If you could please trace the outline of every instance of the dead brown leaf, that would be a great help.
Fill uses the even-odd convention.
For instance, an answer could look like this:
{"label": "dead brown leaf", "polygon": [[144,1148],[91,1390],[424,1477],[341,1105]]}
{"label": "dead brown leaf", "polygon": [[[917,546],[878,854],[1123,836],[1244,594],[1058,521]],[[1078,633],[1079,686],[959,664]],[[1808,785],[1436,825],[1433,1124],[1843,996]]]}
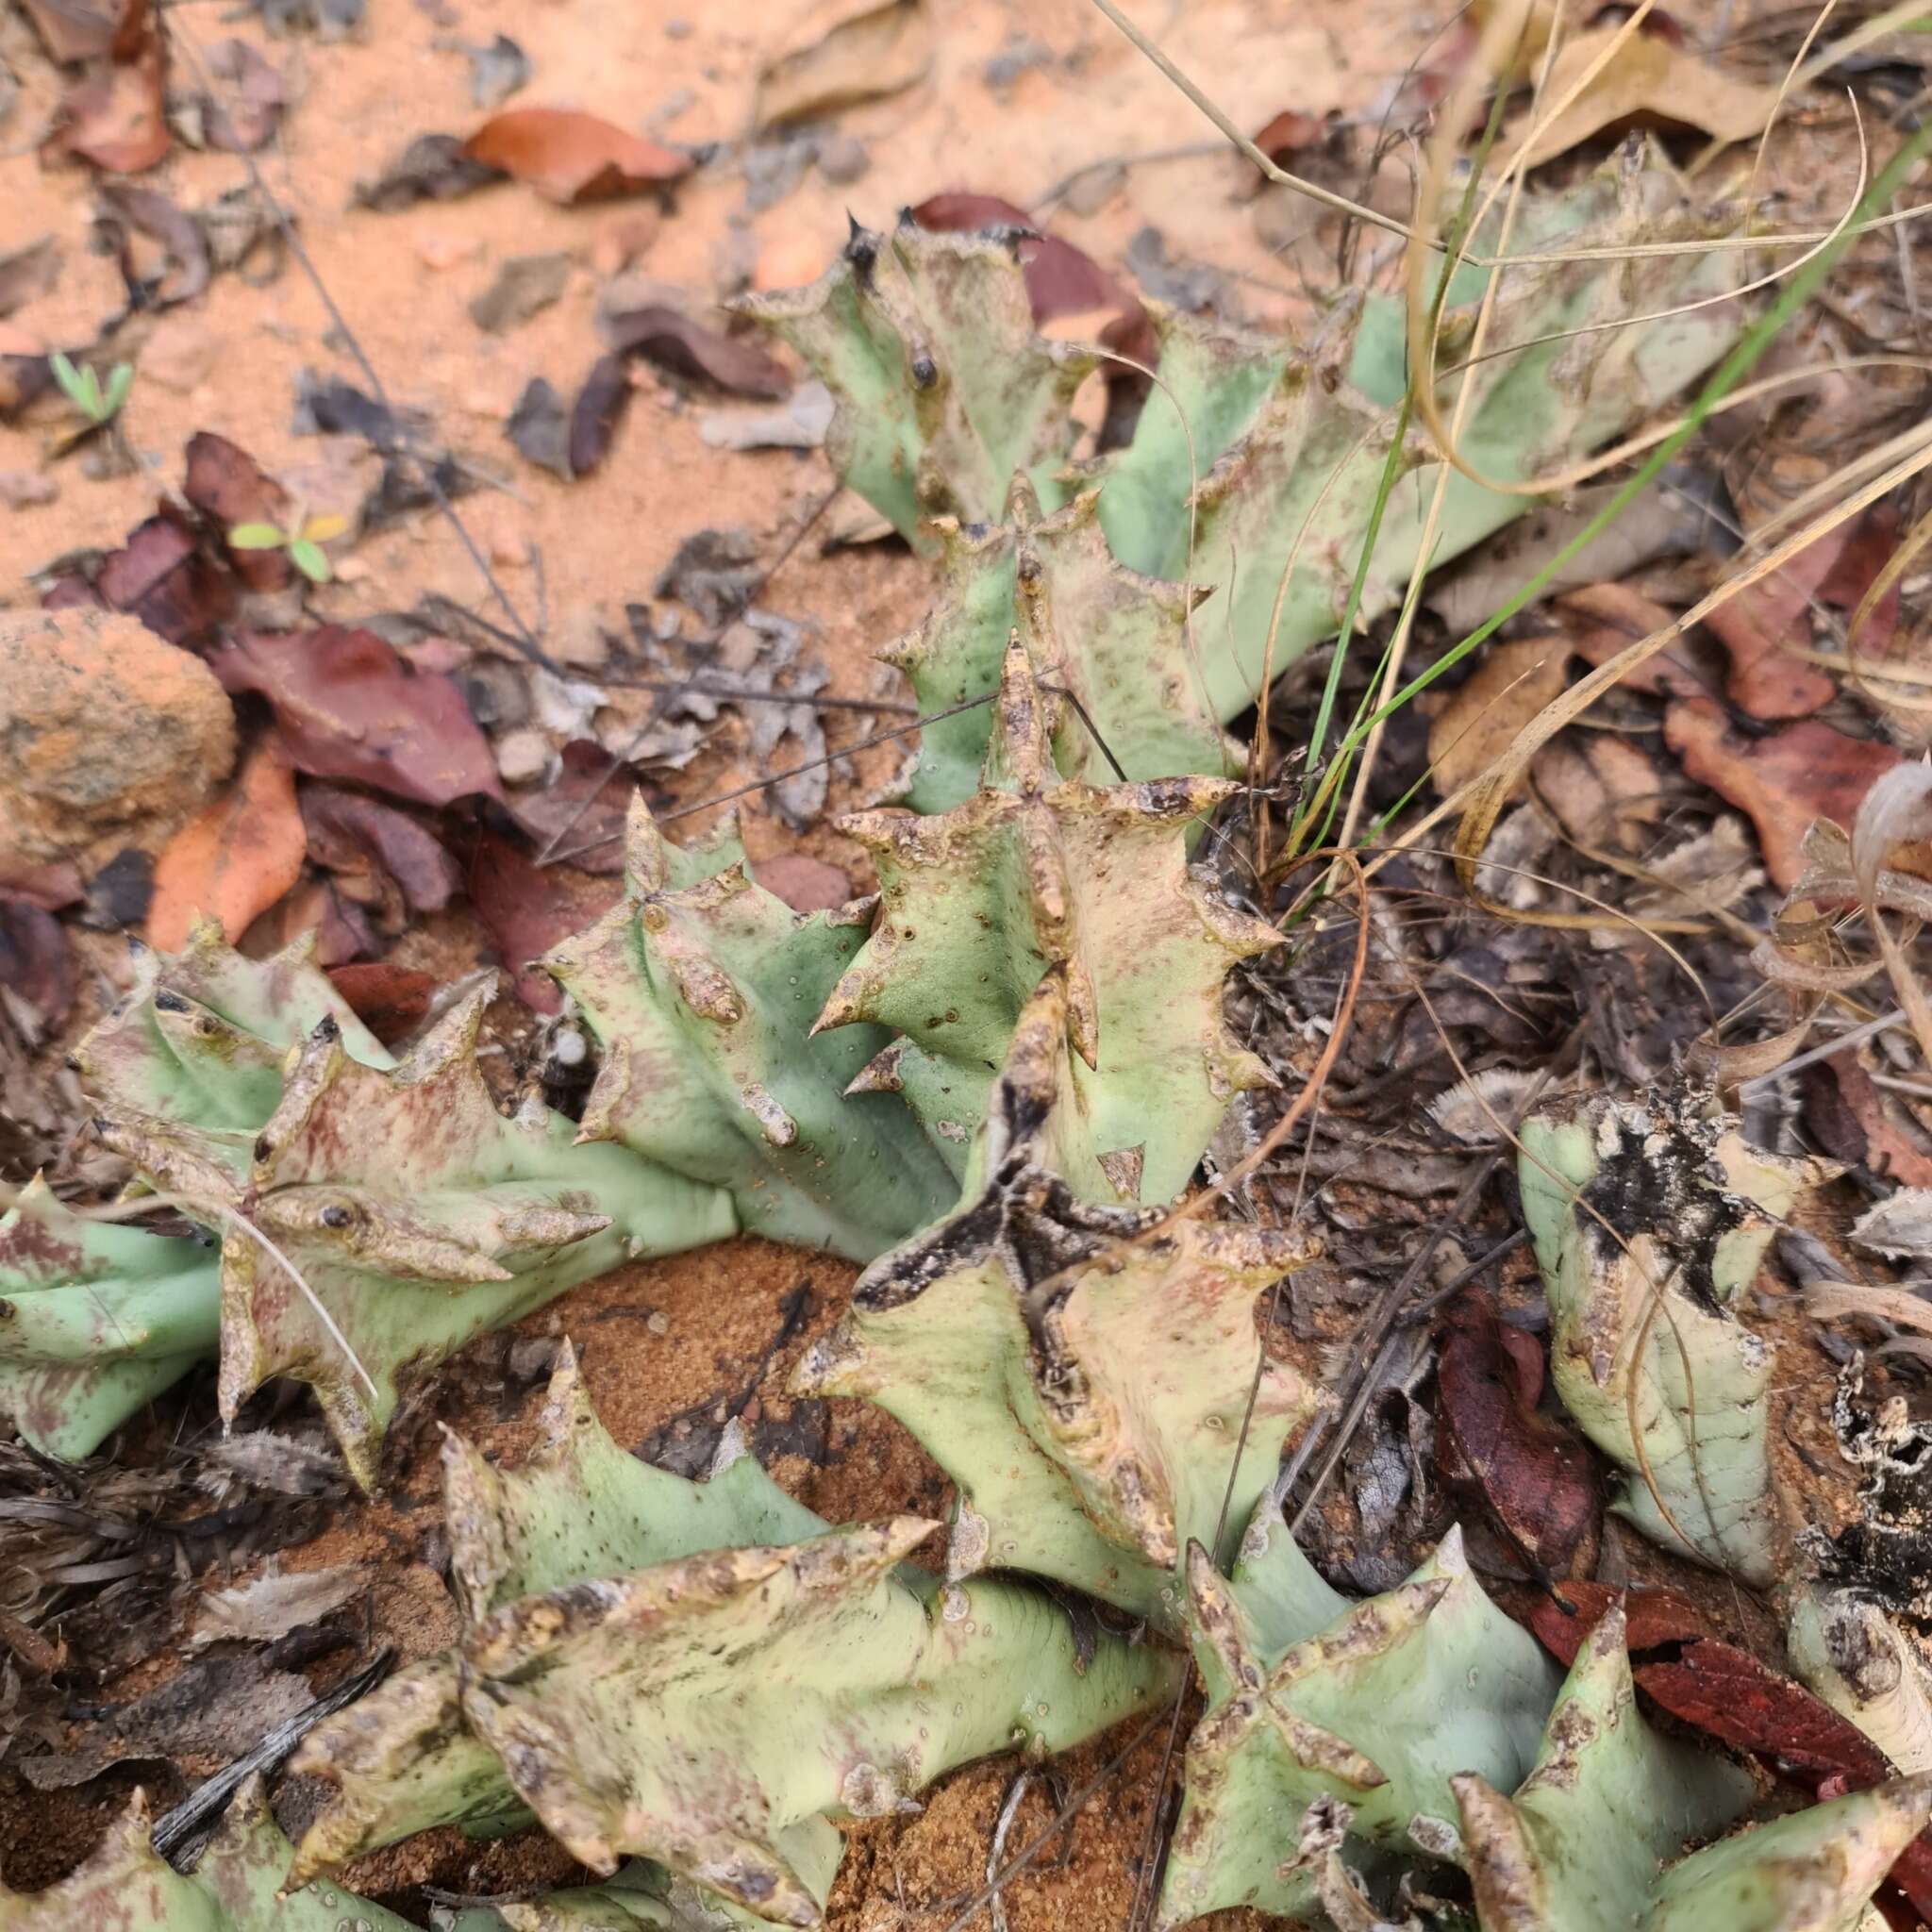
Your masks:
{"label": "dead brown leaf", "polygon": [[73,963],[65,930],[48,910],[22,896],[0,894],[0,985],[32,1008],[46,1030],[60,1026],[71,1007],[74,989]]}
{"label": "dead brown leaf", "polygon": [[495,114],[467,139],[460,151],[466,159],[505,172],[552,201],[566,205],[625,194],[677,178],[691,170],[690,158],[632,134],[595,115],[575,110],[546,108],[521,108]]}
{"label": "dead brown leaf", "polygon": [[1634,741],[1612,732],[1568,730],[1539,751],[1530,770],[1535,794],[1549,808],[1574,843],[1586,848],[1637,854],[1647,845],[1663,810],[1657,773],[1646,753]]}
{"label": "dead brown leaf", "polygon": [[1454,692],[1430,725],[1428,750],[1433,780],[1440,793],[1445,797],[1496,763],[1524,725],[1565,689],[1571,646],[1566,635],[1552,633],[1494,646],[1487,653],[1474,675]]}
{"label": "dead brown leaf", "polygon": [[336,991],[385,1044],[392,1045],[415,1029],[428,1014],[431,998],[442,982],[429,973],[402,966],[388,958],[339,965],[329,969],[328,976]]}
{"label": "dead brown leaf", "polygon": [[0,317],[6,317],[50,290],[58,278],[61,263],[59,242],[51,233],[19,248],[0,254]]}
{"label": "dead brown leaf", "polygon": [[166,155],[173,142],[165,112],[166,59],[161,38],[151,35],[133,58],[106,67],[75,84],[61,103],[62,125],[49,142],[54,153],[76,155],[111,173],[135,175],[157,165]]}
{"label": "dead brown leaf", "polygon": [[251,590],[272,593],[289,587],[294,573],[285,549],[237,549],[226,541],[228,532],[240,525],[266,524],[284,529],[294,521],[293,507],[287,491],[265,474],[251,455],[227,438],[203,430],[189,440],[182,492],[190,504],[210,521],[219,532],[230,566]]}
{"label": "dead brown leaf", "polygon": [[330,786],[305,783],[299,801],[309,854],[316,863],[350,881],[352,894],[367,903],[387,907],[393,916],[441,911],[460,889],[461,875],[456,861],[428,829],[408,814],[367,796]]}
{"label": "dead brown leaf", "polygon": [[594,878],[563,864],[541,867],[509,840],[487,831],[478,839],[471,856],[467,882],[470,898],[494,941],[502,966],[514,976],[518,997],[535,1011],[555,1013],[560,1005],[558,987],[546,974],[526,971],[526,965],[569,934],[604,915],[618,897],[621,888],[613,878]]}
{"label": "dead brown leaf", "polygon": [[1850,824],[1872,783],[1901,761],[1899,753],[1886,744],[1848,737],[1810,719],[1758,738],[1734,733],[1721,707],[1707,698],[1672,702],[1665,714],[1665,741],[1688,774],[1748,814],[1757,827],[1767,873],[1781,891],[1788,891],[1805,870],[1804,839],[1812,823],[1821,817]]}
{"label": "dead brown leaf", "polygon": [[256,918],[283,896],[299,880],[306,853],[306,839],[295,795],[293,768],[272,735],[250,751],[235,779],[163,848],[156,863],[146,938],[158,950],[178,951],[199,915],[216,920],[230,940],[238,939]]}
{"label": "dead brown leaf", "polygon": [[205,1594],[196,1612],[189,1640],[190,1650],[200,1650],[219,1641],[271,1642],[321,1621],[368,1587],[369,1573],[359,1565],[346,1564],[285,1574],[273,1556],[259,1575],[244,1583]]}
{"label": "dead brown leaf", "polygon": [[[1558,610],[1571,631],[1573,648],[1593,666],[1602,666],[1633,643],[1661,629],[1673,620],[1673,611],[1624,584],[1606,582],[1578,589],[1558,598]],[[1643,660],[1619,681],[1623,687],[1648,694],[1699,698],[1710,695],[1709,687],[1682,651],[1669,648]]]}
{"label": "dead brown leaf", "polygon": [[772,400],[787,395],[792,380],[785,366],[751,341],[724,335],[698,323],[673,307],[656,303],[628,312],[610,314],[600,320],[600,331],[615,353],[637,353],[678,375],[704,379],[732,393]]}
{"label": "dead brown leaf", "polygon": [[838,908],[853,897],[852,882],[842,869],[803,852],[789,852],[753,862],[750,869],[757,884],[774,894],[799,914]]}
{"label": "dead brown leaf", "polygon": [[[1550,123],[1531,147],[1525,165],[1536,166],[1604,132],[1635,125],[1690,127],[1722,141],[1744,141],[1761,132],[1778,99],[1777,89],[1737,80],[1667,37],[1639,32],[1629,35],[1574,101]],[[1560,100],[1610,43],[1618,28],[1608,25],[1587,30],[1563,45],[1551,68],[1541,97]]]}
{"label": "dead brown leaf", "polygon": [[256,152],[274,137],[288,99],[281,73],[254,46],[237,38],[228,38],[208,48],[206,58],[208,73],[217,84],[204,103],[203,133],[208,147],[228,152]]}
{"label": "dead brown leaf", "polygon": [[1754,581],[1709,613],[1704,625],[1723,642],[1730,662],[1724,689],[1733,702],[1753,717],[1768,722],[1803,718],[1822,708],[1837,692],[1828,673],[1793,654],[1813,646],[1808,607],[1834,570],[1851,539],[1853,525],[1841,521],[1772,575]]}
{"label": "dead brown leaf", "polygon": [[895,93],[924,77],[932,54],[931,21],[923,0],[813,0],[785,37],[779,50],[760,64],[754,121],[761,127],[828,114],[856,104]]}
{"label": "dead brown leaf", "polygon": [[124,57],[133,49],[144,28],[148,10],[147,0],[24,0],[25,10],[37,28],[52,58],[61,63],[97,58],[111,53]]}

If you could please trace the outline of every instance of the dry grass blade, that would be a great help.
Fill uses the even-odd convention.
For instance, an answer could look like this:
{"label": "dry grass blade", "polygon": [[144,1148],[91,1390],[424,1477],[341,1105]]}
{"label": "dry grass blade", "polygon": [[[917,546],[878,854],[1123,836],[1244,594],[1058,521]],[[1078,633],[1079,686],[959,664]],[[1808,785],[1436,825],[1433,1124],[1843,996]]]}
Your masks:
{"label": "dry grass blade", "polygon": [[1886,920],[1879,899],[1879,876],[1886,857],[1894,846],[1922,840],[1932,834],[1932,767],[1923,762],[1898,766],[1875,779],[1859,808],[1852,833],[1851,858],[1863,913],[1877,943],[1898,1001],[1913,1030],[1925,1064],[1932,1068],[1932,999],[1909,962],[1902,943]]}

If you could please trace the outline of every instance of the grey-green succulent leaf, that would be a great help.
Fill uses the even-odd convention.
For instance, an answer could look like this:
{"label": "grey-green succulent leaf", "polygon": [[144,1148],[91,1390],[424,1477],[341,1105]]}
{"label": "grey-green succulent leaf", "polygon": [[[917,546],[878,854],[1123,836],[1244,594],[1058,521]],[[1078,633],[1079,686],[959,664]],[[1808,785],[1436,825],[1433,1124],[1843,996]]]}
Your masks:
{"label": "grey-green succulent leaf", "polygon": [[728,831],[703,848],[682,852],[665,841],[640,799],[629,815],[625,896],[599,924],[551,951],[541,964],[575,998],[602,1048],[602,1067],[585,1108],[580,1140],[612,1140],[675,1172],[728,1191],[746,1229],[865,1261],[945,1210],[958,1190],[951,1169],[894,1093],[845,1091],[889,1039],[881,1027],[855,1026],[814,1036],[813,1021],[867,937],[863,913],[798,915],[749,877],[741,850]]}
{"label": "grey-green succulent leaf", "polygon": [[1535,1766],[1510,1797],[1474,1771],[1452,1779],[1482,1932],[1636,1932],[1650,1907],[1660,1869],[1692,1842],[1708,1839],[1736,1822],[1755,1793],[1751,1778],[1720,1757],[1660,1736],[1640,1716],[1625,1645],[1625,1619],[1620,1604],[1605,1614],[1582,1643],[1546,1725]]}
{"label": "grey-green succulent leaf", "polygon": [[1759,1154],[1679,1097],[1627,1104],[1600,1095],[1565,1101],[1524,1124],[1519,1175],[1524,1212],[1545,1284],[1552,1323],[1552,1378],[1563,1404],[1590,1439],[1632,1476],[1616,1507],[1653,1540],[1759,1585],[1773,1579],[1778,1544],[1766,1429],[1772,1351],[1729,1307],[1738,1290],[1748,1282],[1778,1222],[1822,1170]]}
{"label": "grey-green succulent leaf", "polygon": [[1787,1606],[1787,1641],[1793,1671],[1810,1690],[1872,1739],[1900,1773],[1909,1774],[1932,1773],[1932,1676],[1915,1641],[1878,1606],[1850,1591],[1805,1582],[1791,1591]]}
{"label": "grey-green succulent leaf", "polygon": [[806,1357],[792,1381],[796,1392],[863,1397],[889,1410],[914,1435],[956,1485],[947,1574],[956,1580],[987,1568],[1020,1570],[1070,1584],[1177,1632],[1186,1627],[1176,1570],[1181,1550],[1194,1541],[1228,1557],[1259,1496],[1274,1479],[1285,1438],[1315,1409],[1317,1396],[1291,1369],[1264,1356],[1257,1324],[1257,1299],[1309,1250],[1291,1232],[1187,1221],[1158,1234],[1161,1212],[1083,1202],[1054,1169],[1058,1116],[1068,1105],[1062,977],[1050,973],[1026,1007],[993,1096],[977,1160],[981,1185],[956,1215],[879,1259],[855,1284],[849,1312]]}
{"label": "grey-green succulent leaf", "polygon": [[498,1112],[476,1061],[477,1030],[491,990],[485,986],[450,1011],[396,1068],[372,1067],[347,1055],[333,1018],[325,1018],[293,1057],[276,1109],[254,1135],[127,1114],[98,1123],[103,1141],[130,1159],[143,1181],[223,1210],[220,1404],[225,1420],[272,1374],[309,1382],[358,1484],[375,1486],[384,1432],[407,1381],[426,1373],[459,1347],[627,1259],[678,1252],[737,1231],[730,1197],[613,1146],[575,1146],[574,1124],[533,1101],[509,1117]]}
{"label": "grey-green succulent leaf", "polygon": [[[1276,1519],[1262,1544],[1224,1580],[1198,1544],[1189,1552],[1187,1584],[1210,1702],[1187,1746],[1182,1809],[1168,1859],[1159,1923],[1170,1929],[1224,1907],[1242,1905],[1275,1913],[1304,1912],[1317,1894],[1312,1874],[1285,1855],[1310,1803],[1336,1798],[1352,1807],[1351,1833],[1380,1850],[1460,1862],[1463,1853],[1451,1778],[1469,1771],[1511,1789],[1530,1768],[1557,1677],[1536,1642],[1489,1600],[1466,1566],[1458,1529],[1402,1586],[1343,1610],[1307,1634],[1296,1634],[1333,1601],[1325,1586],[1296,1588],[1295,1572],[1307,1565]],[[1269,1572],[1254,1613],[1246,1607],[1245,1571],[1255,1561]]]}
{"label": "grey-green succulent leaf", "polygon": [[[603,1428],[585,1392],[574,1351],[566,1341],[553,1374],[535,1451],[522,1469],[504,1473],[454,1432],[443,1443],[443,1497],[454,1588],[466,1617],[483,1618],[526,1596],[709,1550],[808,1537],[825,1527],[820,1519],[779,1491],[735,1438],[708,1481],[693,1484],[625,1453]],[[453,1649],[412,1664],[308,1734],[294,1766],[333,1787],[300,1845],[293,1870],[304,1880],[422,1830],[453,1824],[475,1833],[497,1832],[530,1820],[493,1748],[467,1727],[460,1706],[458,1656]]]}
{"label": "grey-green succulent leaf", "polygon": [[[872,934],[828,997],[817,1024],[884,1024],[902,1035],[859,1075],[864,1090],[896,1090],[961,1170],[984,1118],[991,1080],[1007,1058],[1023,1006],[1051,969],[1062,974],[1074,1111],[1108,1178],[1099,1198],[1164,1200],[1185,1186],[1235,1092],[1272,1077],[1229,1034],[1222,1014],[1222,986],[1228,969],[1279,941],[1273,928],[1227,906],[1187,868],[1188,829],[1237,789],[1230,781],[1187,776],[1100,787],[1059,778],[1052,760],[1050,709],[1024,644],[1008,644],[981,789],[963,804],[937,817],[887,809],[848,815],[839,825],[874,854],[881,886]],[[1068,1170],[1068,1179],[1086,1191],[1090,1175]]]}
{"label": "grey-green succulent leaf", "polygon": [[90,1455],[109,1433],[216,1350],[219,1325],[219,1265],[213,1245],[191,1236],[167,1236],[75,1214],[37,1176],[0,1220],[0,1419],[42,1454],[73,1461]]}

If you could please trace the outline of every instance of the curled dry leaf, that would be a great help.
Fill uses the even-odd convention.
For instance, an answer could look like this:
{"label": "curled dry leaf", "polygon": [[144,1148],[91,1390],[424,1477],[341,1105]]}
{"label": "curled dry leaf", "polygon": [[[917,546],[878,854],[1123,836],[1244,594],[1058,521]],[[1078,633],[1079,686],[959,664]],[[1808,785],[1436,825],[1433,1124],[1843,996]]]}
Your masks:
{"label": "curled dry leaf", "polygon": [[458,198],[507,177],[507,170],[470,157],[461,139],[448,134],[434,133],[416,137],[376,178],[358,183],[354,198],[358,205],[388,213],[425,200],[444,201]]}
{"label": "curled dry leaf", "polygon": [[1756,824],[1767,872],[1779,890],[1789,890],[1803,872],[1805,835],[1818,817],[1850,822],[1873,783],[1901,761],[1895,749],[1871,741],[1853,739],[1809,719],[1762,737],[1748,738],[1731,729],[1721,707],[1707,698],[1672,702],[1665,714],[1665,741],[1688,774],[1745,812]]}
{"label": "curled dry leaf", "polygon": [[63,1024],[72,1004],[74,987],[72,960],[64,929],[46,908],[25,897],[0,892],[0,985],[36,1010],[44,1027],[51,1031]]}
{"label": "curled dry leaf", "polygon": [[442,982],[429,973],[398,965],[391,959],[379,959],[334,966],[326,974],[337,991],[384,1045],[393,1045],[415,1030],[428,1015],[432,997]]}
{"label": "curled dry leaf", "polygon": [[[1656,633],[1673,621],[1673,611],[1626,585],[1604,583],[1578,589],[1560,598],[1557,608],[1572,635],[1573,649],[1594,666],[1602,666],[1638,641]],[[1651,656],[1625,674],[1619,683],[1624,688],[1651,695],[1699,698],[1712,696],[1712,687],[1678,644]]]}
{"label": "curled dry leaf", "polygon": [[614,352],[638,354],[678,375],[701,378],[733,393],[772,401],[786,395],[792,382],[785,366],[751,341],[731,338],[699,324],[669,305],[656,304],[602,318],[599,329]]}
{"label": "curled dry leaf", "polygon": [[1767,722],[1804,718],[1820,709],[1833,698],[1837,688],[1827,672],[1793,654],[1813,644],[1808,608],[1851,541],[1852,525],[1842,521],[1785,564],[1781,570],[1751,583],[1708,614],[1705,625],[1723,642],[1730,662],[1724,687],[1730,699],[1752,717]]}
{"label": "curled dry leaf", "polygon": [[633,391],[623,356],[613,353],[602,357],[592,365],[574,404],[568,425],[565,452],[566,475],[573,476],[587,475],[598,467],[607,456]]}
{"label": "curled dry leaf", "polygon": [[[1602,133],[1638,125],[1690,126],[1723,142],[1745,141],[1762,131],[1776,105],[1778,89],[1739,81],[1703,60],[1690,48],[1663,36],[1639,32],[1627,36],[1573,102],[1551,121],[1531,145],[1526,165],[1538,165]],[[1604,53],[1618,30],[1613,25],[1588,29],[1564,44],[1554,62],[1541,98],[1561,100]]]}
{"label": "curled dry leaf", "polygon": [[311,631],[275,636],[240,633],[210,658],[210,666],[230,692],[258,691],[273,706],[284,742],[296,768],[313,776],[356,781],[421,804],[439,808],[469,794],[500,795],[500,785],[490,748],[452,679],[436,674],[412,675],[391,647],[373,632],[327,625]]}
{"label": "curled dry leaf", "polygon": [[148,10],[147,0],[24,0],[25,10],[40,34],[53,60],[65,63],[110,55],[124,58],[135,50],[144,30]]}
{"label": "curled dry leaf", "polygon": [[203,110],[203,131],[207,146],[226,152],[252,153],[266,145],[274,137],[288,99],[281,72],[257,49],[240,38],[227,38],[208,50],[205,61],[215,86],[207,97]]}
{"label": "curled dry leaf", "polygon": [[755,112],[756,123],[763,128],[836,112],[841,108],[897,92],[923,78],[931,62],[932,24],[923,0],[813,0],[759,70]]}
{"label": "curled dry leaf", "polygon": [[190,648],[205,641],[228,614],[233,604],[233,586],[204,553],[193,533],[165,511],[134,527],[123,548],[106,555],[92,582],[76,571],[58,576],[42,597],[43,608],[99,608],[127,612],[167,641]]}
{"label": "curled dry leaf", "polygon": [[1594,1566],[1602,1507],[1591,1453],[1580,1438],[1537,1409],[1544,1364],[1536,1339],[1502,1324],[1489,1297],[1472,1292],[1451,1307],[1439,1356],[1438,1466],[1447,1485],[1478,1499],[1515,1547],[1540,1573],[1558,1577],[1587,1573]]}
{"label": "curled dry leaf", "polygon": [[190,1636],[190,1649],[198,1651],[217,1642],[234,1641],[268,1643],[319,1622],[368,1588],[370,1574],[358,1565],[340,1565],[285,1574],[272,1557],[261,1574],[244,1583],[203,1594]]}
{"label": "curled dry leaf", "polygon": [[1807,1123],[1827,1153],[1839,1159],[1911,1187],[1932,1187],[1932,1152],[1920,1145],[1903,1122],[1893,1117],[1891,1099],[1878,1088],[1861,1058],[1862,1049],[1845,1048],[1821,1065],[1804,1070]]}
{"label": "curled dry leaf", "polygon": [[143,277],[139,273],[125,231],[113,237],[124,279],[131,295],[150,310],[173,308],[192,300],[206,289],[212,274],[207,241],[200,224],[160,192],[122,182],[102,183],[96,198],[110,220],[159,242],[169,258],[167,269],[158,276]]}
{"label": "curled dry leaf", "polygon": [[689,158],[632,134],[597,116],[575,110],[543,108],[508,109],[490,118],[462,145],[461,154],[470,160],[508,175],[553,201],[567,205],[628,193],[678,178],[691,169]]}
{"label": "curled dry leaf", "polygon": [[137,174],[158,165],[173,142],[165,113],[166,64],[163,44],[158,35],[150,35],[133,58],[108,66],[77,82],[61,104],[62,125],[50,142],[54,152],[77,156],[114,174]]}
{"label": "curled dry leaf", "polygon": [[285,548],[240,549],[227,540],[231,529],[252,524],[265,524],[283,530],[292,522],[293,507],[286,491],[263,472],[252,456],[225,437],[201,430],[187,444],[183,493],[191,505],[209,520],[218,532],[230,566],[251,590],[271,593],[288,588],[294,574]]}
{"label": "curled dry leaf", "polygon": [[273,734],[250,751],[235,779],[163,848],[156,863],[146,938],[162,952],[178,952],[200,917],[215,920],[231,941],[294,886],[302,873],[307,842],[295,799],[293,769]]}
{"label": "curled dry leaf", "polygon": [[1473,675],[1453,692],[1429,727],[1428,750],[1435,788],[1445,797],[1487,770],[1502,757],[1522,727],[1565,689],[1571,645],[1562,632],[1496,645],[1488,652]]}
{"label": "curled dry leaf", "polygon": [[302,789],[300,803],[310,858],[330,872],[369,882],[380,896],[394,895],[411,915],[441,911],[461,889],[461,873],[453,858],[428,829],[408,814],[361,794],[328,786],[309,784]]}

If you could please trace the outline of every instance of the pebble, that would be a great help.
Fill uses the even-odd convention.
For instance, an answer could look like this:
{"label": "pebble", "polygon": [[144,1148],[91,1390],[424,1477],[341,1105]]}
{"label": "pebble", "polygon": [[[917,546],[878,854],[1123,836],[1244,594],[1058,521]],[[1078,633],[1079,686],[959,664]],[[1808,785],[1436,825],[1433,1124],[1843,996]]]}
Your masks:
{"label": "pebble", "polygon": [[671,1325],[668,1316],[661,1311],[654,1311],[646,1318],[645,1326],[652,1335],[661,1338],[670,1332]]}
{"label": "pebble", "polygon": [[832,137],[820,147],[817,158],[818,171],[826,181],[836,185],[845,185],[858,181],[870,171],[871,158],[865,143],[854,136],[844,134]]}
{"label": "pebble", "polygon": [[477,258],[481,252],[480,241],[441,230],[429,230],[415,237],[416,253],[425,266],[438,273],[445,273]]}
{"label": "pebble", "polygon": [[0,506],[18,510],[52,504],[58,496],[58,487],[55,478],[42,472],[26,470],[0,471]]}
{"label": "pebble", "polygon": [[541,778],[549,768],[552,757],[550,741],[542,732],[528,728],[512,730],[496,742],[495,753],[499,774],[508,785],[531,784]]}

